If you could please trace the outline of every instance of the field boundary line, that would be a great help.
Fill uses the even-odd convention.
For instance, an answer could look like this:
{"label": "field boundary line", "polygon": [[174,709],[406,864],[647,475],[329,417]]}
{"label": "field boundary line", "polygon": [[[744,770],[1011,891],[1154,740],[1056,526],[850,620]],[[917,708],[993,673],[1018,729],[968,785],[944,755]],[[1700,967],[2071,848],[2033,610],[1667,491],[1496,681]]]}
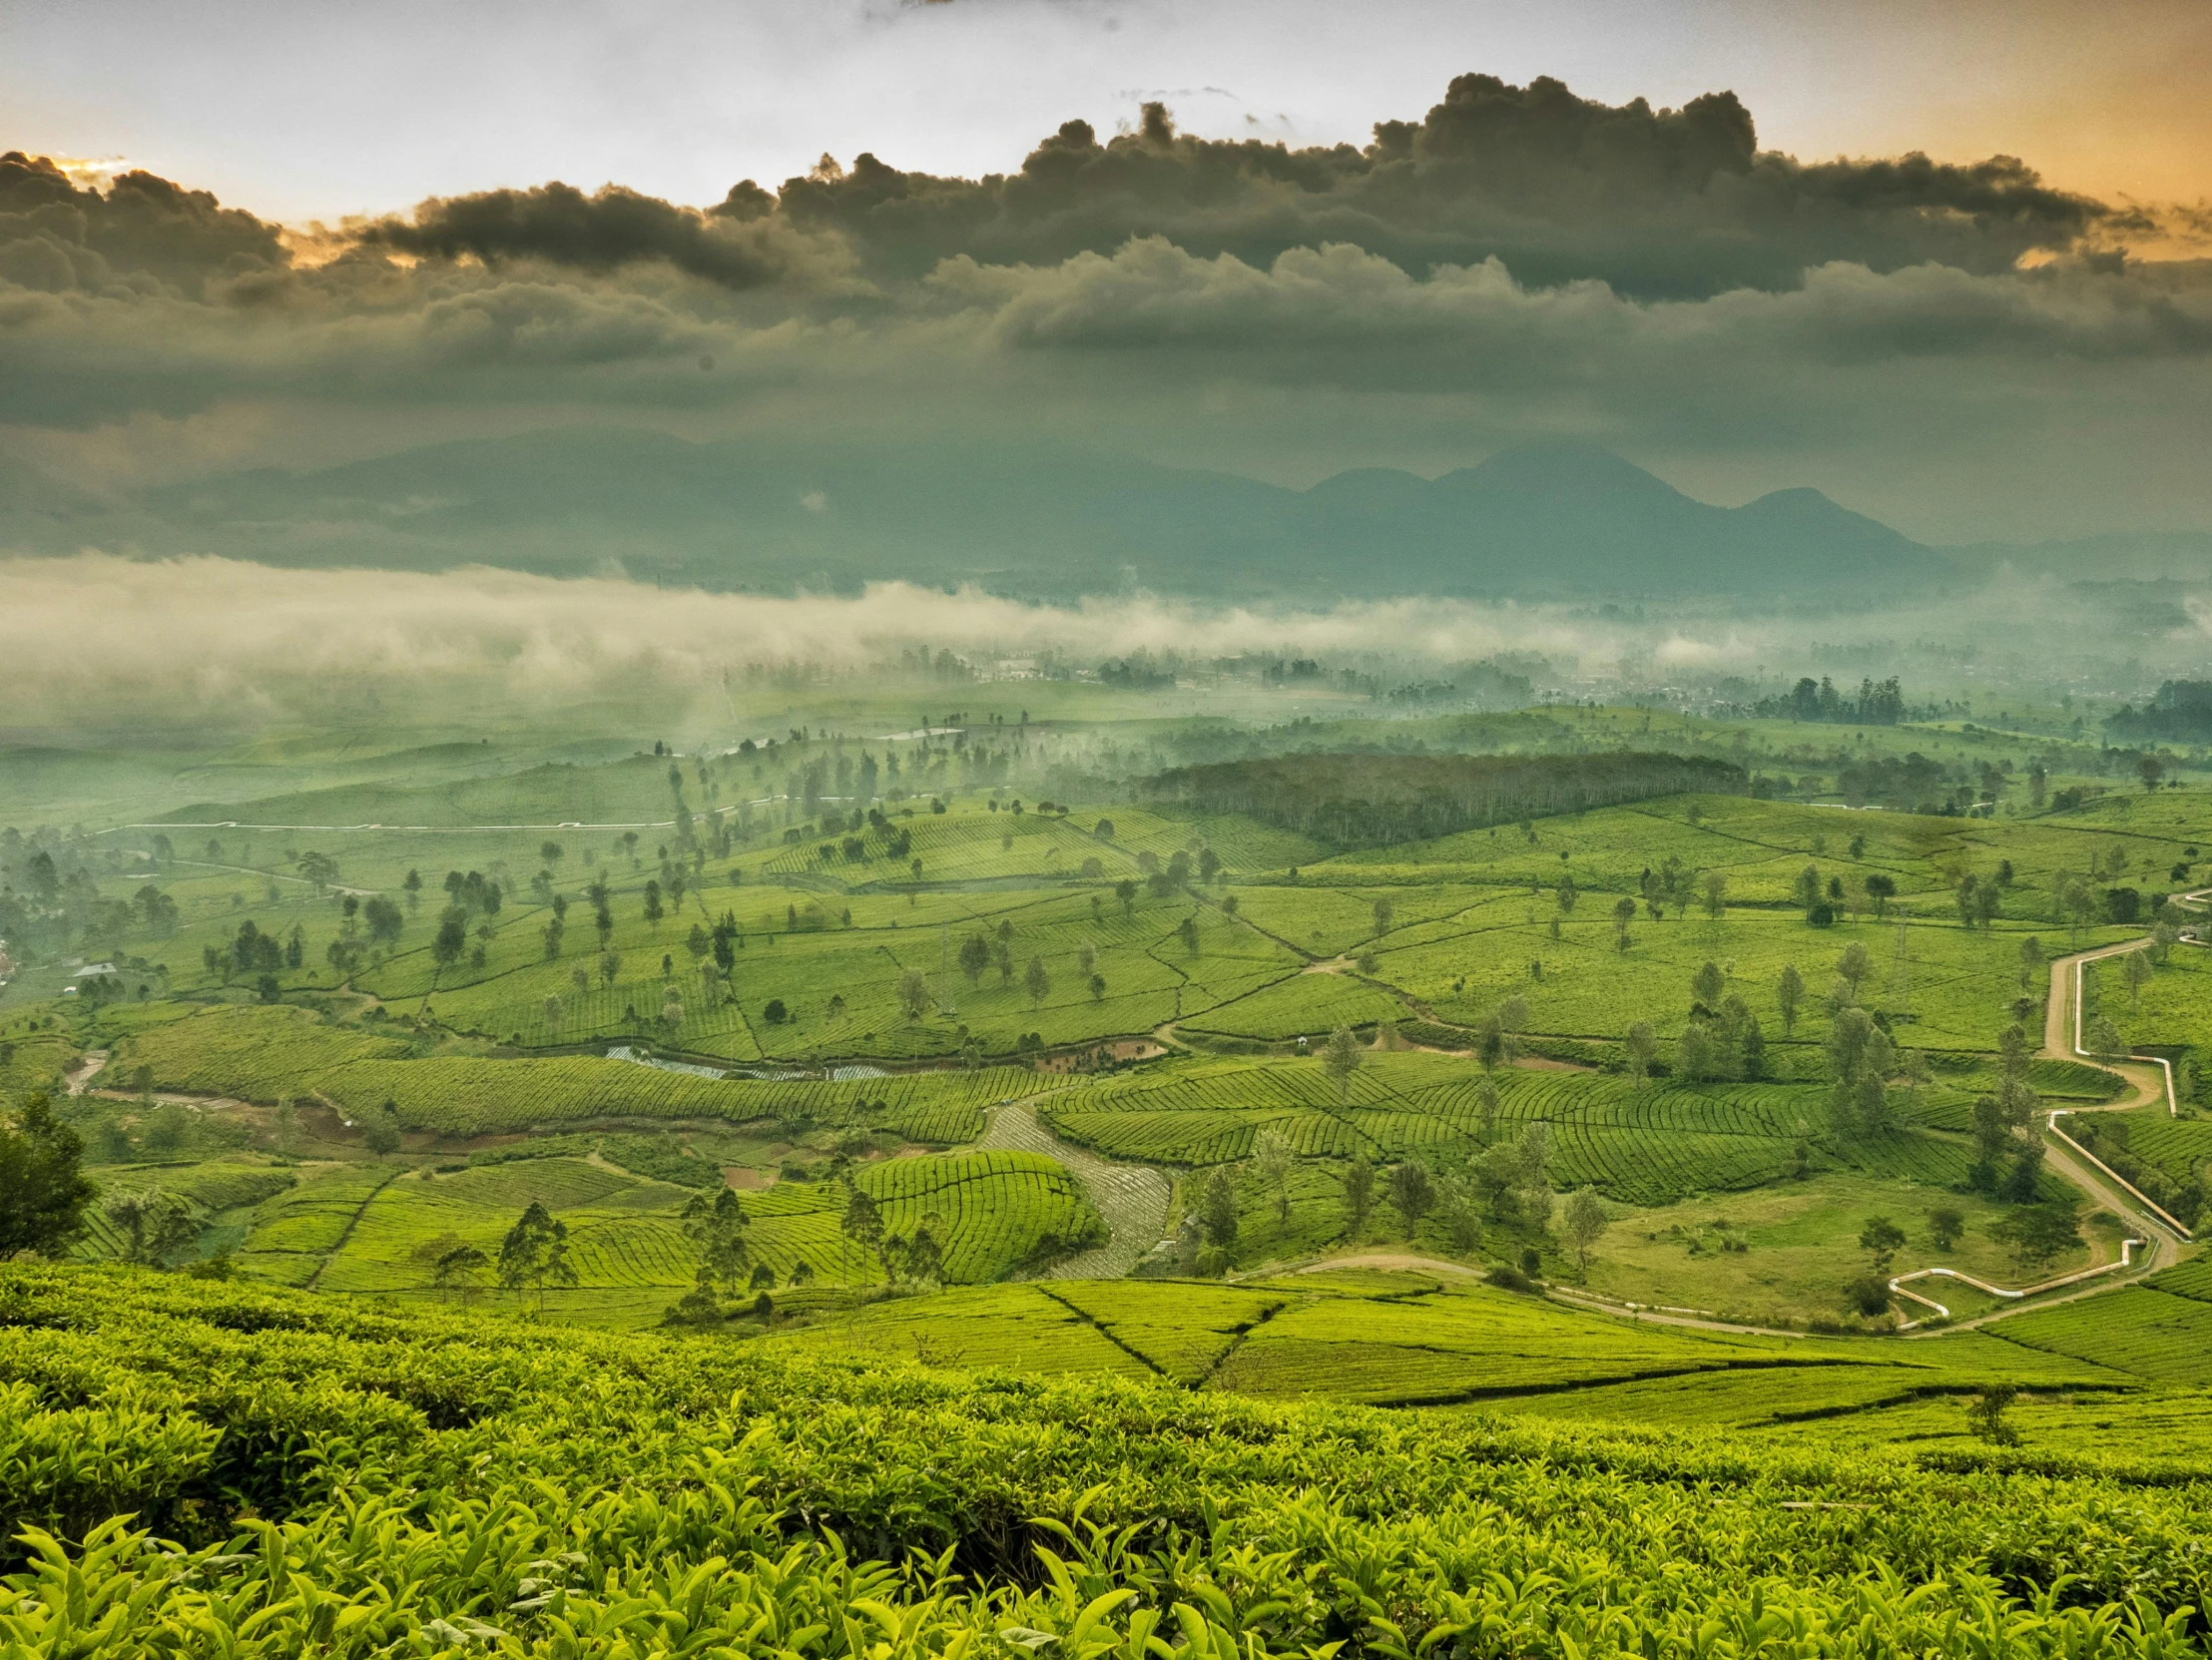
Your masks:
{"label": "field boundary line", "polygon": [[1231,1334],[1232,1340],[1222,1351],[1193,1387],[1200,1388],[1210,1384],[1228,1361],[1244,1347],[1254,1332],[1273,1321],[1277,1316],[1298,1300],[1290,1295],[1286,1297],[1262,1314],[1259,1318],[1242,1329]]}
{"label": "field boundary line", "polygon": [[1174,1380],[1160,1365],[1119,1338],[1096,1318],[1054,1291],[1047,1284],[1035,1283],[1035,1288],[1044,1296],[1066,1309],[1107,1341],[1136,1360],[1155,1376],[1172,1383]]}
{"label": "field boundary line", "polygon": [[403,1174],[405,1167],[394,1167],[359,1204],[330,1248],[323,1254],[314,1271],[302,1285],[301,1290],[313,1291],[332,1260],[342,1251],[368,1207],[380,1196],[382,1192]]}

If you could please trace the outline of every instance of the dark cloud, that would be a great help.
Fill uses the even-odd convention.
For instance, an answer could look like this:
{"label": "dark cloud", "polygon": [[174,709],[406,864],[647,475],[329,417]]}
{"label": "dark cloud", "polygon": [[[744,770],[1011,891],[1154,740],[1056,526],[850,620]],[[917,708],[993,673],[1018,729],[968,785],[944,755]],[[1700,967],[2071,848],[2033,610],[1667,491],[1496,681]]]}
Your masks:
{"label": "dark cloud", "polygon": [[1102,141],[1086,122],[1072,120],[1037,146],[1016,172],[975,181],[904,171],[863,152],[847,170],[829,160],[773,197],[747,180],[706,213],[612,187],[589,196],[562,184],[441,200],[362,232],[363,243],[422,257],[552,261],[595,273],[652,260],[737,290],[822,276],[819,248],[794,238],[833,239],[877,281],[912,280],[957,256],[988,264],[1052,264],[1157,235],[1202,258],[1225,254],[1262,267],[1289,249],[1349,242],[1410,271],[1500,259],[1520,281],[1540,286],[1594,278],[1636,298],[1699,297],[1736,287],[1789,288],[1811,268],[1843,260],[1886,272],[1932,261],[1982,274],[2151,228],[2143,215],[2053,189],[2019,161],[2001,157],[1961,167],[1920,157],[1810,164],[1758,148],[1752,114],[1729,92],[1704,95],[1676,111],[1595,103],[1546,78],[1518,88],[1486,75],[1460,75],[1421,120],[1381,122],[1370,145],[1304,149],[1178,134],[1164,104],[1146,103],[1136,130]]}
{"label": "dark cloud", "polygon": [[1696,297],[1739,286],[1791,287],[1808,268],[1844,260],[1885,272],[1933,260],[1978,273],[2010,270],[2025,254],[2061,252],[2140,222],[2104,205],[2052,189],[2010,158],[1957,167],[1921,158],[1811,165],[1757,148],[1753,117],[1729,92],[1697,98],[1678,111],[1594,103],[1545,78],[1517,88],[1485,75],[1463,75],[1421,121],[1380,123],[1371,146],[1296,150],[1255,141],[1211,141],[1175,133],[1163,107],[1148,105],[1138,131],[1101,143],[1086,124],[1072,121],[1034,150],[1017,173],[971,182],[900,172],[864,154],[843,177],[794,180],[782,191],[782,211],[799,225],[834,229],[849,238],[871,270],[913,277],[960,253],[985,263],[1050,264],[1156,234],[1201,257],[1224,253],[1261,266],[1290,248],[1349,242],[1412,271],[1500,259],[1521,281],[1541,285],[1596,278],[1637,297]]}
{"label": "dark cloud", "polygon": [[451,260],[466,256],[492,264],[523,260],[546,261],[600,274],[639,261],[663,262],[690,276],[740,290],[768,285],[820,265],[805,241],[773,218],[773,199],[746,180],[713,212],[703,213],[611,185],[589,196],[560,182],[525,190],[501,190],[423,203],[411,221],[383,220],[358,232],[360,244],[413,256]]}
{"label": "dark cloud", "polygon": [[859,424],[937,433],[1053,426],[1066,435],[1267,468],[1276,449],[1447,465],[1534,430],[1717,454],[1788,450],[1883,481],[1897,465],[2010,466],[2037,488],[2141,493],[2141,480],[2212,512],[2212,490],[2159,460],[2211,437],[2212,264],[2139,263],[2115,252],[2147,217],[2050,189],[2019,161],[1799,161],[1759,149],[1751,115],[1726,92],[1671,110],[1594,104],[1547,80],[1520,87],[1466,75],[1421,120],[1381,124],[1370,146],[1309,149],[1193,138],[1157,103],[1119,136],[1069,121],[1008,173],[973,181],[902,172],[867,154],[767,191],[746,181],[708,209],[556,184],[445,199],[292,254],[277,227],[143,173],[82,190],[50,163],[0,157],[0,424],[54,433],[268,407],[388,434],[399,408],[487,409],[513,429],[544,411],[645,410],[838,442]]}
{"label": "dark cloud", "polygon": [[0,156],[0,280],[43,291],[162,288],[197,295],[211,278],[281,269],[287,262],[278,229],[241,211],[222,208],[212,194],[184,189],[147,173],[132,171],[115,179],[105,193],[77,188],[52,162],[11,152]]}

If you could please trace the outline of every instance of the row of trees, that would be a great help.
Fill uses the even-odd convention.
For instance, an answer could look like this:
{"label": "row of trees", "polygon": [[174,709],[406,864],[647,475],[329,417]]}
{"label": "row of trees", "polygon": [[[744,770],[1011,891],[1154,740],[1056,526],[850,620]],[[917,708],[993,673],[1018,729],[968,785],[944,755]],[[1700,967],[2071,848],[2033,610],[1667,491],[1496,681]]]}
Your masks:
{"label": "row of trees", "polygon": [[1241,814],[1344,847],[1384,845],[1668,795],[1746,793],[1749,778],[1743,769],[1720,759],[1628,752],[1577,756],[1327,754],[1228,762],[1171,770],[1146,782],[1150,798],[1181,803],[1208,813]]}

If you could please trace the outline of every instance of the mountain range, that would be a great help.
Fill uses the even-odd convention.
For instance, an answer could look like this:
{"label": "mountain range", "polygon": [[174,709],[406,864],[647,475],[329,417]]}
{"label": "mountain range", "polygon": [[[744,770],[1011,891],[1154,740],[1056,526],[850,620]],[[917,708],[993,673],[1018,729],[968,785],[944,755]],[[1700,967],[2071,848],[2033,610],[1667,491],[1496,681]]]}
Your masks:
{"label": "mountain range", "polygon": [[635,428],[565,426],[494,439],[443,442],[315,471],[253,469],[99,502],[19,465],[0,462],[0,547],[25,552],[95,547],[146,554],[213,553],[282,565],[433,569],[478,563],[564,576],[600,571],[721,590],[847,590],[880,578],[979,585],[1039,600],[1132,589],[1223,599],[1327,599],[1413,594],[1549,599],[1579,596],[1849,599],[1945,582],[1958,572],[1951,559],[1809,488],[1782,489],[1735,508],[1700,502],[1604,448],[1568,442],[1520,446],[1433,479],[1382,467],[1346,471],[1300,491],[1239,476],[1041,444],[875,443],[825,448],[812,440],[692,442]]}

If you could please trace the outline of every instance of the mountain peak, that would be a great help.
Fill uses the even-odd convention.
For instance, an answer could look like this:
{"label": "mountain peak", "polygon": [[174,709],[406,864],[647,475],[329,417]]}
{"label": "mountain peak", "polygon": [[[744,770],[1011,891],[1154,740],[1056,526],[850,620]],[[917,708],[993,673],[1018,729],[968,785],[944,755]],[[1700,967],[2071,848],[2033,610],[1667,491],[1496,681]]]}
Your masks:
{"label": "mountain peak", "polygon": [[1648,502],[1689,499],[1665,481],[1601,445],[1581,440],[1547,440],[1502,448],[1477,465],[1445,475],[1438,483],[1481,493],[1579,497],[1600,496],[1638,499]]}

